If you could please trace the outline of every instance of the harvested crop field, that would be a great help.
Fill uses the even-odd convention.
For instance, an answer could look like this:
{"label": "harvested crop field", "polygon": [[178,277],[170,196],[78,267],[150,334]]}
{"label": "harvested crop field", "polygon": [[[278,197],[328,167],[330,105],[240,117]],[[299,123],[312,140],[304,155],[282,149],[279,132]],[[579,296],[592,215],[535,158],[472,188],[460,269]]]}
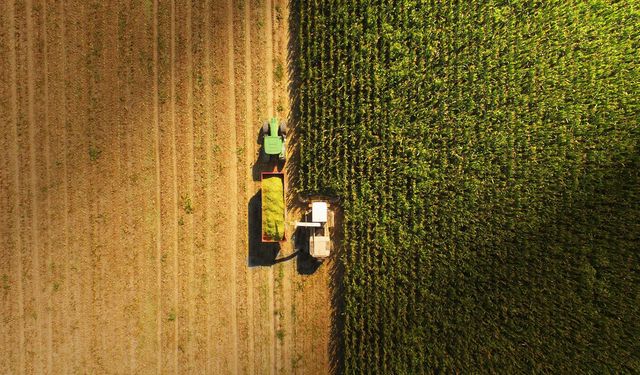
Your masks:
{"label": "harvested crop field", "polygon": [[270,250],[259,245],[259,210],[255,203],[260,191],[254,165],[260,145],[256,141],[261,122],[273,114],[286,119],[290,110],[287,73],[289,4],[284,0],[236,1],[40,1],[0,2],[0,320],[0,373],[121,373],[310,374],[330,372],[329,347],[331,307],[329,283],[331,261],[307,273],[285,244],[277,256],[288,260],[272,264]]}

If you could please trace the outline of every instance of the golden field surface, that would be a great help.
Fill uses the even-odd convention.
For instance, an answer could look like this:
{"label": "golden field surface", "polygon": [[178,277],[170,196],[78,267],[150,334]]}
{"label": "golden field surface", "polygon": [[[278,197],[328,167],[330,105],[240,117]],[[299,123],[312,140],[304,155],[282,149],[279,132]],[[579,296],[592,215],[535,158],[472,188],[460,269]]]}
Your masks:
{"label": "golden field surface", "polygon": [[311,272],[302,272],[291,245],[285,243],[276,256],[286,261],[272,263],[270,251],[259,244],[259,179],[254,178],[259,147],[256,139],[262,122],[272,115],[289,118],[289,7],[285,0],[240,1],[116,0],[1,1],[0,5],[0,301],[0,372],[8,374],[37,373],[101,373],[321,374],[330,372],[331,300],[330,280],[331,260]]}

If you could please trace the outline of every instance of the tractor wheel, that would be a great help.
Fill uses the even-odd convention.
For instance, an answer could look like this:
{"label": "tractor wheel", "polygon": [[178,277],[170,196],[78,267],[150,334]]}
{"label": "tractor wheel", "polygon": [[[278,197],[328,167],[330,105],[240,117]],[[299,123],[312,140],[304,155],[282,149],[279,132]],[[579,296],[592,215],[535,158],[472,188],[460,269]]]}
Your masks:
{"label": "tractor wheel", "polygon": [[279,131],[280,135],[285,136],[287,133],[287,126],[285,122],[280,122],[279,127]]}
{"label": "tractor wheel", "polygon": [[269,132],[269,124],[268,122],[264,122],[262,126],[262,134],[266,136]]}

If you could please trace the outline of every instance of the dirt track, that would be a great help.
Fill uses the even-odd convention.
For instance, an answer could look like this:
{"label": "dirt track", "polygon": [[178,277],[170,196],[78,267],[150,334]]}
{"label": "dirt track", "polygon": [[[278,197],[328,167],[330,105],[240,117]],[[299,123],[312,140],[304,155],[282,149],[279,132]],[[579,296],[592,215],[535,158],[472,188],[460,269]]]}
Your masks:
{"label": "dirt track", "polygon": [[[0,252],[0,318],[0,372],[10,374],[33,373],[107,373],[320,374],[329,372],[330,303],[329,262],[306,276],[295,258],[263,267],[265,249],[256,243],[255,201],[259,189],[254,166],[259,147],[256,141],[261,121],[274,114],[287,119],[289,111],[287,61],[289,8],[285,0],[239,1],[43,1],[1,1],[0,6]],[[287,257],[293,250],[286,244],[277,257]]]}

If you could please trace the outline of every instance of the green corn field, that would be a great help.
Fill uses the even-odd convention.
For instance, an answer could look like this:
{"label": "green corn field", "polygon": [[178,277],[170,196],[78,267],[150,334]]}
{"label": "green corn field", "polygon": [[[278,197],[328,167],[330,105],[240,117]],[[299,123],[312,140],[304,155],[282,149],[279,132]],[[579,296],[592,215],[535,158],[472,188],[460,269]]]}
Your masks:
{"label": "green corn field", "polygon": [[347,374],[487,373],[571,373],[640,373],[640,1],[535,1],[301,0],[294,6],[299,22],[297,49],[300,96],[295,109],[299,115],[299,182],[302,190],[335,194],[341,198],[344,214],[344,236],[341,255],[344,307],[340,314],[340,369]]}

